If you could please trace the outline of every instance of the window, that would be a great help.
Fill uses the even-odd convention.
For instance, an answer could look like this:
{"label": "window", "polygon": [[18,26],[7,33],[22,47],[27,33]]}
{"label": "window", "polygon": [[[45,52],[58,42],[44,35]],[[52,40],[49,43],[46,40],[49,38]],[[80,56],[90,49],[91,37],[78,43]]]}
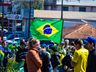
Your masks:
{"label": "window", "polygon": [[56,4],[56,0],[53,0],[53,4]]}
{"label": "window", "polygon": [[16,31],[22,31],[22,26],[16,26]]}
{"label": "window", "polygon": [[94,12],[94,7],[89,7],[91,8],[90,12]]}
{"label": "window", "polygon": [[63,11],[68,11],[68,7],[66,6],[64,6],[63,9]]}
{"label": "window", "polygon": [[79,7],[79,11],[82,12],[86,12],[86,7]]}
{"label": "window", "polygon": [[51,10],[56,10],[56,6],[54,4],[51,8]]}
{"label": "window", "polygon": [[0,0],[1,3],[3,0]]}
{"label": "window", "polygon": [[11,13],[12,11],[12,6],[9,6],[8,9],[8,13]]}
{"label": "window", "polygon": [[0,15],[2,12],[2,6],[0,6]]}
{"label": "window", "polygon": [[72,6],[72,11],[75,11],[75,6]]}
{"label": "window", "polygon": [[16,31],[19,32],[17,31],[22,31],[22,21],[18,20],[16,24]]}

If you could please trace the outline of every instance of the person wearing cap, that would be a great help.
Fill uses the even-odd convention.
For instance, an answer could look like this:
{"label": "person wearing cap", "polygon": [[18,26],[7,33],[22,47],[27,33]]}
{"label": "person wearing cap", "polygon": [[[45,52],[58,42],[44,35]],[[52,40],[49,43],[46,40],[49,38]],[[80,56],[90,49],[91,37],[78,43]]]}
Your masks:
{"label": "person wearing cap", "polygon": [[95,48],[96,38],[95,38],[91,36],[88,37],[88,38],[84,40],[86,43],[88,51],[89,49],[89,54],[88,59],[86,72],[96,72],[96,49]]}
{"label": "person wearing cap", "polygon": [[40,55],[42,59],[43,63],[42,68],[41,67],[42,72],[53,72],[53,69],[51,61],[51,54],[47,51],[47,47],[49,47],[45,44],[41,44]]}
{"label": "person wearing cap", "polygon": [[53,68],[54,71],[52,72],[58,72],[58,68],[60,64],[60,57],[59,53],[57,49],[57,46],[53,46],[49,49],[52,49],[53,53],[51,55],[51,60]]}
{"label": "person wearing cap", "polygon": [[28,72],[41,72],[42,62],[42,61],[39,54],[40,42],[40,41],[34,38],[30,38],[28,42],[28,47],[29,49],[26,57],[26,61],[28,70]]}
{"label": "person wearing cap", "polygon": [[87,48],[86,50],[83,46],[83,41],[78,39],[79,40],[75,40],[74,45],[76,49],[74,53],[72,61],[74,62],[72,62],[74,67],[74,72],[86,72],[87,63],[88,53],[89,55]]}

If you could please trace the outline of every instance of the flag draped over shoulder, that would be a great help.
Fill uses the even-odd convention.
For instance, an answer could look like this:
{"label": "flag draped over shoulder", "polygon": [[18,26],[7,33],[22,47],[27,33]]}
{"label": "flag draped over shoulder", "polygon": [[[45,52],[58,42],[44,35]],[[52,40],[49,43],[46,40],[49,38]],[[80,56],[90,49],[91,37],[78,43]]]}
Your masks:
{"label": "flag draped over shoulder", "polygon": [[38,19],[34,19],[31,23],[30,28],[30,32],[32,37],[40,40],[49,40],[53,41],[57,43],[60,43],[61,39],[62,31],[62,22],[64,21],[60,20],[44,20]]}

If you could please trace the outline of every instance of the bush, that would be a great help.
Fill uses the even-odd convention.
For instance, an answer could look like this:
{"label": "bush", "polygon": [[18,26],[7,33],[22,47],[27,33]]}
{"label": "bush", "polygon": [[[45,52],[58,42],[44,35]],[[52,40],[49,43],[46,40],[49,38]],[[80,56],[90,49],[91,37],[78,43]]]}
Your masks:
{"label": "bush", "polygon": [[15,58],[9,58],[8,61],[7,72],[19,72],[19,70],[15,68],[17,63],[15,60]]}

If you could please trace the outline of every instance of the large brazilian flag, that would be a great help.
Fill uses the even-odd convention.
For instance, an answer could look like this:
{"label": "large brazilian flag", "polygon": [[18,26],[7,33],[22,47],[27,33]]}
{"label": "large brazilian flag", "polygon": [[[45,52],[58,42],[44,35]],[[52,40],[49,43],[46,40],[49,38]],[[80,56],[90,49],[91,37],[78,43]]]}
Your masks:
{"label": "large brazilian flag", "polygon": [[64,21],[60,20],[43,20],[39,19],[35,19],[31,22],[30,29],[31,37],[41,40],[50,40],[57,43],[60,43],[61,39],[62,35],[61,37],[62,33],[62,25],[63,23],[62,22]]}

